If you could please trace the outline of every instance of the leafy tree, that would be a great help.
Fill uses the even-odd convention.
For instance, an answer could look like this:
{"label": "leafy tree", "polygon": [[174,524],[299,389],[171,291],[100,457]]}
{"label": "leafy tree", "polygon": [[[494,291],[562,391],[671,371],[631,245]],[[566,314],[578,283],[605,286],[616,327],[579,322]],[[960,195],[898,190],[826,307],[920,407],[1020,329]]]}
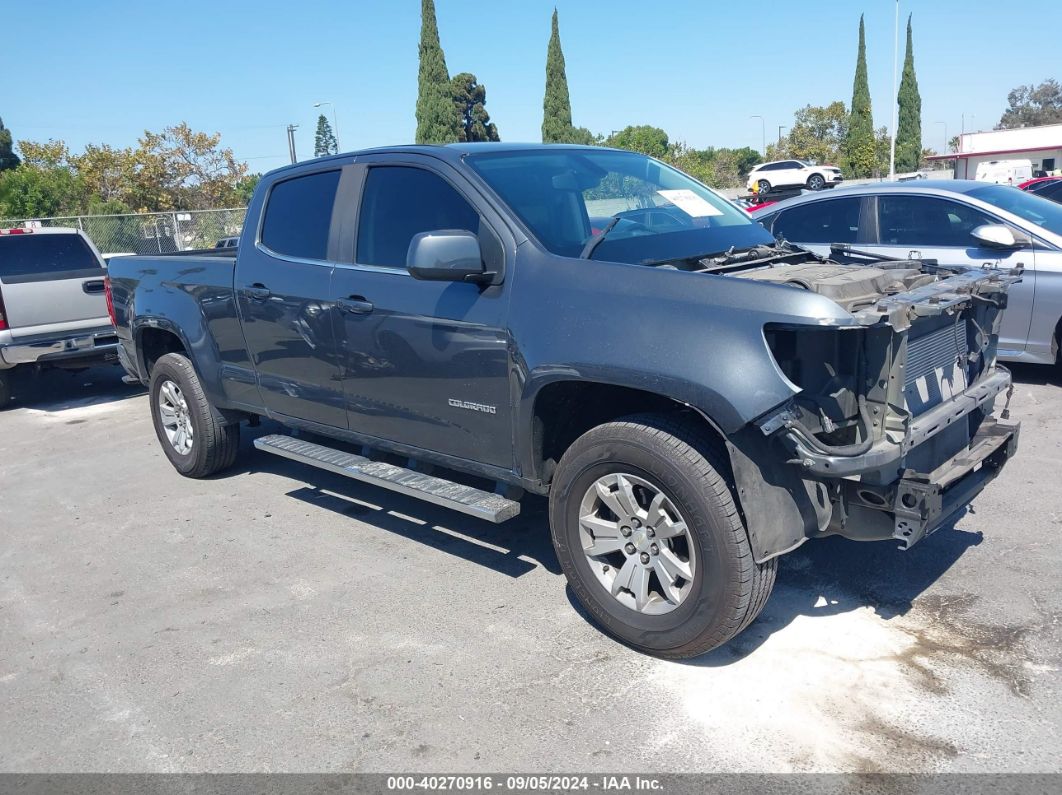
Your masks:
{"label": "leafy tree", "polygon": [[794,120],[789,132],[776,153],[778,159],[790,158],[811,161],[817,163],[837,163],[844,160],[843,153],[847,138],[850,117],[843,102],[836,101],[827,106],[806,106],[794,114]]}
{"label": "leafy tree", "polygon": [[235,186],[235,193],[237,197],[237,202],[239,206],[248,206],[255,190],[262,177],[262,173],[253,173],[245,176],[239,179]]}
{"label": "leafy tree", "polygon": [[416,144],[440,144],[458,141],[461,133],[460,119],[455,111],[451,91],[450,81],[443,50],[440,43],[433,0],[422,0],[422,23],[419,48],[418,98],[416,108]]}
{"label": "leafy tree", "polygon": [[62,141],[51,141],[41,144],[21,140],[18,144],[23,156],[21,164],[16,168],[0,172],[0,217],[15,218],[33,218],[77,214],[84,194],[83,185],[69,161],[69,151]]}
{"label": "leafy tree", "polygon": [[474,142],[481,141],[500,141],[499,135],[495,124],[490,121],[490,117],[485,107],[486,97],[485,85],[479,84],[475,75],[466,72],[456,75],[451,81],[451,88],[454,106],[461,121],[460,141]]}
{"label": "leafy tree", "polygon": [[135,153],[137,170],[133,188],[131,206],[144,210],[199,209],[230,207],[238,203],[237,183],[247,172],[247,165],[237,161],[231,149],[220,148],[220,133],[211,135],[193,131],[185,122],[157,133],[145,132]]}
{"label": "leafy tree", "polygon": [[558,13],[555,7],[552,17],[552,29],[547,51],[546,74],[546,83],[543,107],[542,138],[543,143],[573,143],[574,133],[570,100],[565,68],[565,61],[561,45],[559,33]]}
{"label": "leafy tree", "polygon": [[1019,86],[1008,93],[1008,106],[995,129],[1009,129],[1058,123],[1062,123],[1062,85],[1056,79],[1047,79],[1038,86],[1028,85]]}
{"label": "leafy tree", "polygon": [[960,140],[959,136],[952,136],[948,142],[948,153],[954,153],[958,152],[959,148]]}
{"label": "leafy tree", "polygon": [[108,145],[88,144],[82,154],[70,158],[71,164],[81,179],[89,202],[97,206],[105,205],[115,213],[129,212],[129,208],[126,202],[132,194],[136,180],[137,164],[136,153],[131,148],[115,149]]}
{"label": "leafy tree", "polygon": [[669,155],[669,139],[667,133],[662,129],[647,125],[629,126],[609,137],[605,142],[606,146],[638,152],[654,157],[663,159]]}
{"label": "leafy tree", "polygon": [[13,152],[13,145],[12,134],[4,125],[2,119],[0,119],[0,172],[11,169],[17,168],[20,163],[20,158]]}
{"label": "leafy tree", "polygon": [[873,173],[875,161],[875,146],[871,99],[869,90],[866,57],[864,18],[861,14],[859,28],[857,61],[853,89],[853,95],[844,148],[846,165],[852,176],[857,178],[868,177]]}
{"label": "leafy tree", "polygon": [[922,150],[921,119],[921,100],[914,65],[911,17],[909,16],[907,27],[906,54],[898,96],[898,124],[896,134],[896,147],[895,160],[896,170],[900,172],[916,171],[920,167]]}
{"label": "leafy tree", "polygon": [[338,154],[338,144],[332,128],[324,114],[320,114],[318,119],[315,138],[314,158],[330,155]]}

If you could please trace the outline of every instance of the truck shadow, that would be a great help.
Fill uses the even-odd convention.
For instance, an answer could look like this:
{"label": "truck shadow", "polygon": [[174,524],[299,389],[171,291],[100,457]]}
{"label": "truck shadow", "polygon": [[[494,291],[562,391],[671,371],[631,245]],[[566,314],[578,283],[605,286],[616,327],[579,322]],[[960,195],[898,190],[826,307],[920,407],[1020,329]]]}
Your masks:
{"label": "truck shadow", "polygon": [[762,614],[742,633],[727,644],[687,663],[693,665],[711,667],[728,665],[751,654],[775,633],[783,631],[798,617],[828,617],[867,607],[885,621],[902,616],[912,609],[914,601],[935,583],[970,547],[979,545],[983,539],[982,533],[959,530],[955,526],[956,518],[907,552],[890,542],[859,542],[837,537],[809,541],[797,550],[781,558],[775,588]]}
{"label": "truck shadow", "polygon": [[125,371],[118,365],[101,365],[81,370],[45,369],[37,372],[30,368],[16,368],[11,379],[12,399],[5,409],[29,408],[40,411],[54,412],[117,401],[146,392],[139,384],[127,385],[122,380]]}

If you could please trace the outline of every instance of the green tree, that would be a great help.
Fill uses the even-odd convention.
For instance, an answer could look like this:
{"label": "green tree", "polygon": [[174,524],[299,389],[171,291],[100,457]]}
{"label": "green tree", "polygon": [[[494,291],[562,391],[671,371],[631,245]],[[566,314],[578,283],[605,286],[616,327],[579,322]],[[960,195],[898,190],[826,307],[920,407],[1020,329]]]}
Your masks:
{"label": "green tree", "polygon": [[914,65],[911,16],[909,16],[907,27],[906,52],[901,81],[898,94],[898,124],[896,134],[895,168],[899,172],[911,172],[917,170],[922,162],[921,100]]}
{"label": "green tree", "polygon": [[784,157],[810,161],[821,164],[836,163],[844,159],[843,152],[848,132],[849,114],[843,102],[836,101],[827,106],[807,106],[795,113],[793,123],[788,134],[783,140],[785,152]]}
{"label": "green tree", "polygon": [[657,158],[663,159],[668,156],[670,148],[668,134],[662,129],[648,125],[640,125],[636,126],[629,126],[613,134],[605,142],[606,146],[638,152]]}
{"label": "green tree", "polygon": [[83,185],[70,161],[68,147],[61,141],[52,140],[42,144],[22,140],[18,144],[23,156],[21,164],[16,168],[0,172],[0,217],[13,218],[33,218],[76,214],[83,203],[84,193]]}
{"label": "green tree", "polygon": [[2,119],[0,119],[0,172],[17,168],[20,163],[20,158],[13,152],[13,145],[12,134],[4,125]]}
{"label": "green tree", "polygon": [[1008,106],[995,129],[1008,129],[1059,123],[1062,123],[1062,84],[1053,79],[1047,79],[1038,86],[1028,85],[1019,86],[1008,93]]}
{"label": "green tree", "polygon": [[551,35],[548,46],[546,68],[546,83],[543,107],[542,138],[543,143],[574,143],[575,131],[573,127],[570,99],[565,68],[565,61],[561,45],[559,33],[558,13],[555,7],[553,12]]}
{"label": "green tree", "polygon": [[496,125],[492,123],[485,107],[486,91],[485,86],[479,84],[475,75],[467,72],[456,75],[451,81],[451,87],[453,102],[461,122],[460,141],[474,142],[483,141],[500,141]]}
{"label": "green tree", "polygon": [[338,152],[338,144],[332,128],[324,114],[320,114],[318,119],[315,138],[314,158],[337,154]]}
{"label": "green tree", "polygon": [[857,61],[853,89],[853,95],[844,148],[845,164],[852,177],[859,178],[872,176],[875,164],[875,143],[872,110],[867,71],[864,20],[861,14],[859,28]]}
{"label": "green tree", "polygon": [[444,53],[440,43],[433,0],[422,0],[422,23],[419,48],[418,98],[416,108],[416,144],[440,144],[459,141],[461,130],[460,119],[455,111]]}

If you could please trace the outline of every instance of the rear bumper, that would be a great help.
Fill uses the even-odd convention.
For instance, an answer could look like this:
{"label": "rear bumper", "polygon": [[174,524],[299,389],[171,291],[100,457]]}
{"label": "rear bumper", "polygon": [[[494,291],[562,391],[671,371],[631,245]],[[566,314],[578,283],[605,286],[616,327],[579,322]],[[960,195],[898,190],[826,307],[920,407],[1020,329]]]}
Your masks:
{"label": "rear bumper", "polygon": [[69,364],[82,359],[89,363],[96,361],[117,361],[118,351],[118,338],[113,327],[82,330],[61,335],[39,336],[0,344],[0,369],[7,369],[18,365],[33,364]]}

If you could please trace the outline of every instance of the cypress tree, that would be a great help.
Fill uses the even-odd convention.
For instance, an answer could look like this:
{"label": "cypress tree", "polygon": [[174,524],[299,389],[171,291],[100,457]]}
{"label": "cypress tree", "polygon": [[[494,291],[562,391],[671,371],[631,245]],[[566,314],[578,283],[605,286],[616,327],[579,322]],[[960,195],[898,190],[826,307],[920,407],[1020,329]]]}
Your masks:
{"label": "cypress tree", "polygon": [[415,139],[417,144],[439,144],[459,141],[461,126],[451,95],[451,86],[443,50],[440,43],[433,0],[422,0],[422,23],[419,47],[419,63],[418,96],[416,111],[417,126]]}
{"label": "cypress tree", "polygon": [[338,153],[338,144],[332,128],[325,115],[321,114],[318,119],[315,138],[314,157],[321,157]]}
{"label": "cypress tree", "polygon": [[866,60],[865,33],[863,15],[860,16],[857,61],[848,129],[845,144],[845,157],[852,176],[856,178],[860,178],[872,176],[876,159],[873,121]]}
{"label": "cypress tree", "polygon": [[911,16],[908,17],[907,31],[906,52],[901,82],[898,93],[898,118],[895,161],[897,171],[902,172],[915,171],[920,165],[922,146],[921,123],[921,102],[914,65]]}
{"label": "cypress tree", "polygon": [[571,142],[573,133],[571,106],[565,68],[565,62],[559,35],[558,13],[555,7],[552,17],[552,31],[547,53],[545,94],[544,99],[544,113],[541,131],[543,143],[564,143]]}
{"label": "cypress tree", "polygon": [[0,171],[17,168],[20,163],[20,160],[13,150],[13,142],[11,133],[8,129],[4,127],[2,119],[0,119]]}

